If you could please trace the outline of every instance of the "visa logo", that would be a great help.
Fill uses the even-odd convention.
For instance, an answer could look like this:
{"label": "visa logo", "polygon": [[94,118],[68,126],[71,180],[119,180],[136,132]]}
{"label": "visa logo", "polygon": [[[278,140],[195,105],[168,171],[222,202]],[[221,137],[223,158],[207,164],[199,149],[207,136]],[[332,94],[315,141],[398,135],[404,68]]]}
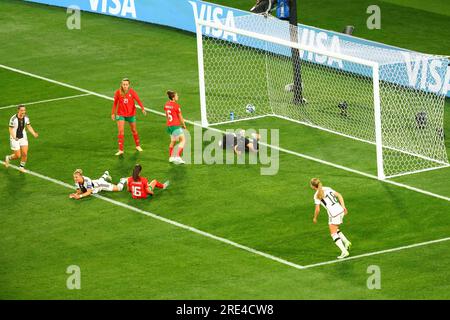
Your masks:
{"label": "visa logo", "polygon": [[[235,23],[233,11],[229,10],[224,11],[224,9],[220,7],[216,7],[211,5],[201,4],[199,9],[196,1],[189,1],[193,8],[195,18],[199,20],[207,21],[211,21],[218,24],[224,25],[227,27],[235,27]],[[211,35],[214,37],[232,41],[237,42],[237,34],[229,32],[208,27],[204,27],[206,35]],[[221,21],[224,20],[224,23]]]}
{"label": "visa logo", "polygon": [[[108,13],[112,15],[120,16],[125,17],[130,16],[136,20],[137,15],[136,17],[135,0],[90,0],[91,10],[97,12]],[[102,5],[99,7],[100,3]]]}
{"label": "visa logo", "polygon": [[408,52],[401,52],[405,59],[405,63],[409,81],[409,85],[423,90],[427,89],[434,93],[446,94],[450,89],[450,68],[447,63],[444,63],[445,60],[441,59],[428,59],[423,56],[411,54]]}

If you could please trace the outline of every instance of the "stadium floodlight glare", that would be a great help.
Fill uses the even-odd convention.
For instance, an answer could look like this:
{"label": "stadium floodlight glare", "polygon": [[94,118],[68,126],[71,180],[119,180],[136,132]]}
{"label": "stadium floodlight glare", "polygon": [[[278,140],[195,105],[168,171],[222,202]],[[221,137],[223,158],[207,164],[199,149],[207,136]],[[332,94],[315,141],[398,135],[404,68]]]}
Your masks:
{"label": "stadium floodlight glare", "polygon": [[[289,22],[270,17],[252,14],[247,16],[235,17],[232,25],[222,21],[197,20],[197,35],[201,114],[203,127],[213,125],[271,116],[280,118],[376,146],[377,178],[382,179],[441,168],[449,166],[443,135],[445,93],[441,90],[449,60],[445,57],[423,54],[389,47],[371,46],[339,39],[337,45],[332,38],[319,42],[303,41],[302,30],[298,29],[299,41],[292,41],[292,27]],[[294,102],[292,86],[295,59],[292,48],[299,52],[301,64],[301,92],[307,103],[300,106]],[[256,112],[246,112],[247,104],[253,104]],[[427,118],[418,127],[417,114]]]}

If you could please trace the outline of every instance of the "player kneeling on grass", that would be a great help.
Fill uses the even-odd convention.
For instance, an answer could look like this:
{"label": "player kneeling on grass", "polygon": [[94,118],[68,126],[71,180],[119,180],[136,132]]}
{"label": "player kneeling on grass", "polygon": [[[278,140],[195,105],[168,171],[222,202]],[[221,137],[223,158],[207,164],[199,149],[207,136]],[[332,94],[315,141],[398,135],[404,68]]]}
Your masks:
{"label": "player kneeling on grass", "polygon": [[[181,112],[181,107],[177,102],[179,98],[177,92],[170,90],[166,92],[170,100],[165,104],[164,109],[166,115],[167,123],[167,131],[171,138],[169,146],[169,161],[178,164],[185,164],[181,157],[185,143],[185,137],[182,128],[186,129],[185,122]],[[173,156],[174,145],[179,141],[177,155]]]}
{"label": "player kneeling on grass", "polygon": [[314,196],[315,210],[313,222],[317,224],[317,218],[320,211],[320,205],[323,205],[327,210],[329,218],[329,228],[332,238],[341,251],[341,255],[336,258],[342,259],[349,256],[348,248],[349,250],[351,243],[339,229],[339,226],[342,224],[344,216],[348,213],[344,203],[344,200],[341,194],[328,187],[323,187],[321,181],[316,178],[312,178],[310,184],[312,189],[316,190]]}
{"label": "player kneeling on grass", "polygon": [[70,198],[79,200],[79,199],[90,196],[92,194],[96,194],[102,191],[117,192],[122,191],[127,181],[126,178],[121,178],[119,184],[115,185],[111,183],[112,179],[108,171],[105,171],[103,175],[99,179],[95,180],[91,180],[89,177],[83,176],[83,171],[77,168],[73,174],[73,178],[75,182],[77,188],[76,192],[69,195]]}
{"label": "player kneeling on grass", "polygon": [[129,192],[131,192],[133,199],[144,199],[148,197],[148,195],[153,196],[154,192],[153,193],[154,188],[165,189],[169,186],[169,181],[167,181],[163,184],[156,180],[152,180],[148,185],[148,179],[140,176],[142,169],[141,165],[137,164],[133,170],[132,176],[128,178],[127,184],[127,188]]}

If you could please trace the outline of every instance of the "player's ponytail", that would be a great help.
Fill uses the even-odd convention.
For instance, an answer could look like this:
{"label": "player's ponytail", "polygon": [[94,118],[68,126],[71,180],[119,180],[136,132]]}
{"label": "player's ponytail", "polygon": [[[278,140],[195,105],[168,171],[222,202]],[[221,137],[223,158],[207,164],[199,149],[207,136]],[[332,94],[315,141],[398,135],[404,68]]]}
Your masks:
{"label": "player's ponytail", "polygon": [[170,90],[169,89],[166,93],[169,99],[172,100],[174,99],[176,94],[178,94],[174,91]]}
{"label": "player's ponytail", "polygon": [[318,192],[317,193],[317,197],[320,201],[321,200],[324,198],[324,194],[323,187],[321,181],[317,178],[313,178],[312,180],[311,178],[310,185],[315,188],[316,188]]}
{"label": "player's ponytail", "polygon": [[140,180],[140,173],[142,169],[142,166],[138,164],[134,167],[132,175],[134,181],[136,182]]}

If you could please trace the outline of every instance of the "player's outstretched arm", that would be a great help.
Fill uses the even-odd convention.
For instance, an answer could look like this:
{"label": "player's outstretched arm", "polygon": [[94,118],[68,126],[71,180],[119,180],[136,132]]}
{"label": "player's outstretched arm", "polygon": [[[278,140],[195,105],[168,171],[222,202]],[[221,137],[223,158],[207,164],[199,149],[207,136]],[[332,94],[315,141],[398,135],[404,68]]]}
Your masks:
{"label": "player's outstretched arm", "polygon": [[91,189],[86,189],[88,190],[84,193],[81,193],[78,188],[77,193],[73,194],[72,194],[68,197],[78,200],[87,197],[91,195],[93,190]]}

